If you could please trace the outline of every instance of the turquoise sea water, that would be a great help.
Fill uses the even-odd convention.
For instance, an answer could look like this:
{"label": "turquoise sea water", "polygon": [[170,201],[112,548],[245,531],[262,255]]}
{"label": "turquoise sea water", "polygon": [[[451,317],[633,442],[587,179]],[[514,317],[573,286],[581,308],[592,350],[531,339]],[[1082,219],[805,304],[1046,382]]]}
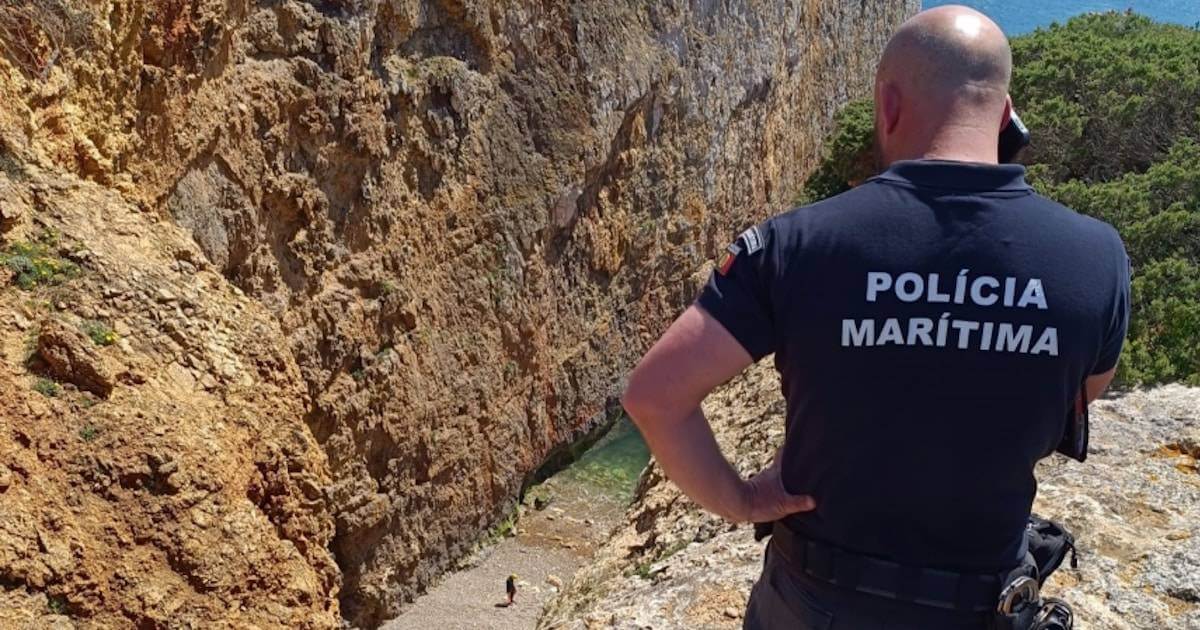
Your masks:
{"label": "turquoise sea water", "polygon": [[1131,9],[1159,21],[1194,26],[1200,22],[1200,0],[960,0],[956,1],[942,0],[924,0],[922,5],[926,8],[949,4],[961,4],[973,7],[988,15],[999,24],[1009,36],[1023,34],[1056,21],[1061,22],[1081,13]]}
{"label": "turquoise sea water", "polygon": [[628,418],[622,417],[613,428],[579,459],[559,475],[558,483],[579,483],[625,502],[631,499],[639,477],[650,458],[649,450],[637,429]]}

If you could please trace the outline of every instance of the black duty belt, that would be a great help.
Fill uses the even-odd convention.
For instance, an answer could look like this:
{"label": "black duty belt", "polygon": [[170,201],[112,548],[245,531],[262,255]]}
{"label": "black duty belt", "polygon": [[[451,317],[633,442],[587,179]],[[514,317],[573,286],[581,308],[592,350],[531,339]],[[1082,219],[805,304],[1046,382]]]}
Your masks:
{"label": "black duty belt", "polygon": [[772,547],[793,567],[816,579],[860,592],[895,600],[946,609],[970,612],[995,611],[1002,583],[1000,575],[962,573],[904,565],[852,552],[804,537],[781,522],[775,522],[772,532]]}

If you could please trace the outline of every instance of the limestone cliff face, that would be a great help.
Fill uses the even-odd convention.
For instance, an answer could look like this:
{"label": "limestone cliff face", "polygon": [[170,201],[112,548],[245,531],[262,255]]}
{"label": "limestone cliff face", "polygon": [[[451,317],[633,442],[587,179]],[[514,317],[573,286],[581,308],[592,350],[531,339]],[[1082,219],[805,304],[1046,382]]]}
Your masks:
{"label": "limestone cliff face", "polygon": [[[1048,582],[1045,593],[1068,600],[1076,612],[1076,627],[1112,630],[1190,629],[1200,627],[1200,468],[1200,389],[1172,386],[1115,395],[1093,403],[1090,456],[1084,465],[1056,455],[1038,465],[1039,492],[1034,512],[1063,522],[1077,537],[1079,569],[1064,565]],[[764,544],[754,542],[749,526],[732,526],[691,503],[652,463],[640,481],[638,494],[625,519],[595,558],[548,608],[539,627],[545,630],[609,628],[739,628],[748,595],[761,570]],[[763,362],[709,397],[704,406],[722,449],[744,476],[762,470],[782,441],[785,411],[777,373]]]}
{"label": "limestone cliff face", "polygon": [[[305,407],[299,371],[274,317],[220,276],[182,229],[140,210],[98,184],[10,162],[0,180],[0,207],[8,220],[0,253],[0,485],[0,628],[90,627],[337,627],[339,571],[329,550],[335,527],[323,489],[331,482],[327,460],[303,420]],[[43,276],[28,276],[30,265],[44,270]]]}
{"label": "limestone cliff face", "polygon": [[[723,247],[733,233],[786,204],[811,164],[837,105],[867,89],[872,63],[891,28],[916,7],[916,1],[488,2],[480,0],[342,0],[338,1],[158,0],[150,2],[38,0],[33,14],[4,8],[0,123],[7,163],[95,196],[86,208],[129,217],[135,234],[157,230],[193,242],[185,261],[247,310],[216,313],[250,335],[225,344],[234,358],[269,349],[278,355],[267,370],[277,389],[248,385],[264,411],[253,416],[256,429],[301,433],[311,479],[300,485],[311,524],[297,548],[319,580],[302,591],[314,603],[339,589],[321,553],[328,545],[341,572],[341,613],[356,624],[372,625],[422,589],[499,517],[526,477],[556,447],[582,433],[602,413],[623,371],[695,289],[689,274]],[[228,416],[224,379],[239,380],[245,368],[187,349],[219,337],[205,329],[178,335],[150,318],[180,348],[156,356],[155,375],[189,374],[178,387],[212,396],[211,418]],[[8,236],[70,225],[76,209],[55,216],[32,206]],[[271,479],[293,473],[290,453],[284,449],[255,468]],[[109,226],[88,222],[71,235],[83,247]],[[102,316],[141,332],[143,324],[109,305]],[[146,262],[169,256],[161,243],[143,238]],[[158,391],[153,382],[127,386],[118,379],[112,391]],[[158,512],[157,528],[175,528],[179,514]],[[102,284],[72,283],[72,291],[103,295]],[[41,197],[57,202],[68,194],[46,183]],[[161,569],[187,575],[191,566],[173,561]],[[237,438],[218,432],[217,445],[229,451]],[[18,575],[0,583],[43,588]],[[12,379],[33,379],[17,359]],[[14,408],[19,423],[35,413]],[[278,525],[278,541],[296,538]],[[117,610],[107,599],[94,610]]]}

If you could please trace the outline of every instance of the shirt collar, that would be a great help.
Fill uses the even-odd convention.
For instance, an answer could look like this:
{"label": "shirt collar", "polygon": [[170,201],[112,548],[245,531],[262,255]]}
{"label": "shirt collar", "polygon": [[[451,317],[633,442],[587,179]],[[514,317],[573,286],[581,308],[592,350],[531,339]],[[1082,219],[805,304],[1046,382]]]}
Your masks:
{"label": "shirt collar", "polygon": [[915,187],[974,192],[1024,192],[1032,189],[1025,181],[1025,166],[1018,164],[989,164],[969,162],[934,160],[902,160],[894,163],[884,172],[872,179],[907,184]]}

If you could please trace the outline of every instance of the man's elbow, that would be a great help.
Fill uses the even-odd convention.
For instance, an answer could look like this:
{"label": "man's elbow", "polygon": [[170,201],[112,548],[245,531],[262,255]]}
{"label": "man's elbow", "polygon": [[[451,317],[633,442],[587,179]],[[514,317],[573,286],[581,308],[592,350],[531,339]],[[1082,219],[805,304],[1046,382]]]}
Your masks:
{"label": "man's elbow", "polygon": [[653,414],[654,403],[651,395],[641,383],[632,378],[621,396],[620,401],[625,412],[638,428],[644,428],[643,425]]}
{"label": "man's elbow", "polygon": [[636,371],[631,377],[621,397],[621,403],[626,413],[638,428],[644,431],[652,425],[658,425],[670,418],[671,406],[665,398],[662,388],[657,386],[648,379],[639,377]]}
{"label": "man's elbow", "polygon": [[1089,403],[1095,400],[1107,389],[1115,377],[1116,366],[1106,372],[1089,376],[1085,381],[1086,389],[1086,399]]}

